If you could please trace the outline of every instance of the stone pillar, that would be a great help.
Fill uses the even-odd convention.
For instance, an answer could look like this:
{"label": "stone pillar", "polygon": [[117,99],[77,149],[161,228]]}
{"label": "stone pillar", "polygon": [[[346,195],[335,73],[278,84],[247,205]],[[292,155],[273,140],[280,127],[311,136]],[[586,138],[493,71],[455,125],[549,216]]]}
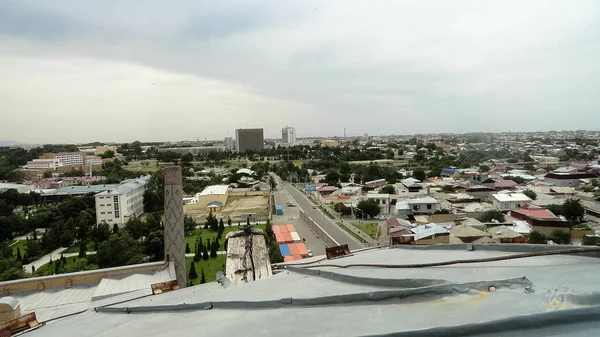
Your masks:
{"label": "stone pillar", "polygon": [[184,230],[183,196],[181,167],[169,167],[164,170],[164,213],[165,215],[164,234],[165,257],[174,263],[178,285],[182,288],[186,286],[186,268],[185,253]]}

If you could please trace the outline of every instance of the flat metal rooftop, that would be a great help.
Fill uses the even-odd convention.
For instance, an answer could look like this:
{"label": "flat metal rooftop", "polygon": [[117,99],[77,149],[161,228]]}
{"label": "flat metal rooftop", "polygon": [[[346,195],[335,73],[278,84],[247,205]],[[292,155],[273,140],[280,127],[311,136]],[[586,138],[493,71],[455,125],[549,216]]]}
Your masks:
{"label": "flat metal rooftop", "polygon": [[352,256],[331,260],[315,257],[286,265],[287,269],[266,279],[241,285],[224,287],[216,282],[147,297],[93,310],[56,321],[29,333],[28,336],[146,336],[185,336],[192,335],[225,336],[350,336],[384,335],[405,336],[548,336],[600,336],[600,253],[541,256],[485,262],[416,268],[390,268],[382,266],[349,266],[358,264],[373,265],[398,265],[432,263],[460,259],[485,259],[529,252],[544,252],[569,246],[514,245],[475,245],[472,252],[464,244],[374,249],[357,252]]}

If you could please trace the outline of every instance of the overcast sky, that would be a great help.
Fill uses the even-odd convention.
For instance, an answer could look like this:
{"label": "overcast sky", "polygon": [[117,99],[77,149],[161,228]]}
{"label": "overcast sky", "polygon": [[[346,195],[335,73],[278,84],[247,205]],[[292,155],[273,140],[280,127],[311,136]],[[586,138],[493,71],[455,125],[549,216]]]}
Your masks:
{"label": "overcast sky", "polygon": [[4,0],[0,2],[0,139],[39,143],[104,141],[220,139],[242,127],[264,127],[266,137],[280,137],[284,125],[296,126],[298,136],[342,136],[344,126],[348,135],[491,131],[526,131],[576,129],[600,130],[600,1],[533,1],[444,1],[353,1],[218,1],[180,0],[162,1]]}

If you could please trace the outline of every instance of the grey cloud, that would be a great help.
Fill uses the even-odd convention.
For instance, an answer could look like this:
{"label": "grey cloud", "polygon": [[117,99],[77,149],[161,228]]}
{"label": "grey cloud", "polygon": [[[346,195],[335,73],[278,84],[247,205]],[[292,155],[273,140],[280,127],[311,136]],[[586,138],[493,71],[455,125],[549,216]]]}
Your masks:
{"label": "grey cloud", "polygon": [[[105,1],[89,3],[72,0],[49,4],[30,1],[10,3],[9,11],[0,11],[0,33],[22,39],[43,39],[47,33],[51,40],[40,42],[36,50],[126,62],[240,85],[256,95],[312,106],[315,119],[301,118],[287,111],[280,112],[281,124],[297,123],[311,134],[325,135],[344,126],[356,133],[384,133],[494,131],[515,129],[600,128],[600,120],[594,117],[600,103],[593,90],[598,87],[600,50],[599,5],[593,1],[452,1],[429,1],[257,2],[235,1],[229,2],[197,1],[149,2],[142,7],[137,2]],[[257,125],[264,123],[260,103],[222,102],[223,108],[249,106],[240,116],[254,115]],[[549,118],[568,111],[570,119]],[[1,15],[12,17],[3,24]]]}

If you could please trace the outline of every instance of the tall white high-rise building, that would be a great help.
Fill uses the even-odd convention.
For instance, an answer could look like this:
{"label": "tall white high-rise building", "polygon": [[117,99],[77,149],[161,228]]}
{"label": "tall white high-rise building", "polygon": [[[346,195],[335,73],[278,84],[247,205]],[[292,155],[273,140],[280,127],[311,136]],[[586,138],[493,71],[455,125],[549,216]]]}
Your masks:
{"label": "tall white high-rise building", "polygon": [[287,146],[292,146],[296,145],[296,131],[294,127],[289,127],[287,126],[282,129],[282,143],[287,144],[289,145]]}
{"label": "tall white high-rise building", "polygon": [[225,149],[231,151],[233,150],[234,146],[233,138],[231,137],[225,137],[224,142]]}

